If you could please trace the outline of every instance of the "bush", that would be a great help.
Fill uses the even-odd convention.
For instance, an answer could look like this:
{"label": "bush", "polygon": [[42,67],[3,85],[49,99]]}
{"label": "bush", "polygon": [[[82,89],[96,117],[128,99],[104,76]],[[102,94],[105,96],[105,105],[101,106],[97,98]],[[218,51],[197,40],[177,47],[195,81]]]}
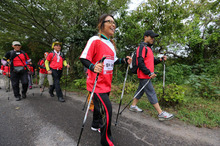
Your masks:
{"label": "bush", "polygon": [[196,96],[206,98],[212,99],[212,98],[216,99],[219,98],[220,93],[219,84],[219,80],[220,78],[217,76],[214,78],[213,79],[207,75],[206,74],[196,75],[194,75],[194,74],[190,76],[188,80],[189,86],[190,84],[194,92],[192,93]]}
{"label": "bush", "polygon": [[80,78],[82,79],[78,79],[74,80],[74,85],[79,89],[86,89],[86,79],[84,78]]}
{"label": "bush", "polygon": [[[125,94],[130,94],[134,95],[137,89],[137,85],[139,84],[135,84],[132,82],[127,82],[125,86],[124,93]],[[123,87],[123,83],[120,84],[116,86],[117,85],[112,85],[112,90],[113,94],[117,95],[121,95]]]}
{"label": "bush", "polygon": [[172,84],[170,84],[165,87],[165,94],[163,97],[163,88],[162,84],[157,85],[156,90],[156,94],[157,94],[160,105],[167,106],[177,106],[175,105],[180,104],[184,102],[185,100],[184,98],[186,90],[185,88],[179,85],[177,85],[174,83]]}
{"label": "bush", "polygon": [[178,64],[174,65],[168,66],[166,68],[166,82],[169,83],[174,83],[178,84],[178,85],[186,83],[185,82],[185,78],[191,74],[191,66],[182,64]]}

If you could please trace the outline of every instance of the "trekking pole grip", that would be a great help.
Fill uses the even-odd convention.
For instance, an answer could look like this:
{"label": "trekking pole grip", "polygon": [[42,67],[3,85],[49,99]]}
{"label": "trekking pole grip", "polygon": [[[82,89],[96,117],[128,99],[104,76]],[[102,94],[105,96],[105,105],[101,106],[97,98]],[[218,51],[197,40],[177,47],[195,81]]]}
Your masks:
{"label": "trekking pole grip", "polygon": [[107,57],[103,57],[99,62],[101,63],[104,62],[104,61],[106,58]]}

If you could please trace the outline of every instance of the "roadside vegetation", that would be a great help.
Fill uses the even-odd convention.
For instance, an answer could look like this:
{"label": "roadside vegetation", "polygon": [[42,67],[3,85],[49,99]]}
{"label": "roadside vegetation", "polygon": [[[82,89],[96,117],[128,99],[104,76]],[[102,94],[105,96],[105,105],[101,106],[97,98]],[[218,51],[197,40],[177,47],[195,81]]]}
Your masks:
{"label": "roadside vegetation", "polygon": [[[163,64],[158,65],[156,69],[159,73],[156,79],[153,79],[153,84],[155,88],[159,101],[159,102],[163,109],[169,112],[174,113],[176,118],[189,124],[194,125],[198,127],[215,128],[220,128],[220,79],[218,74],[220,67],[220,62],[218,61],[209,63],[199,64],[194,65],[196,66],[182,65],[181,64],[171,65],[167,60],[166,68],[165,95],[163,95],[162,77],[163,73]],[[110,97],[113,102],[119,103],[123,86],[124,77],[124,73],[118,69],[124,66],[119,67],[118,65],[117,72],[115,72],[113,80],[112,91]],[[123,100],[123,104],[126,105],[133,97],[137,89],[139,83],[136,75],[129,73],[128,80],[126,84],[125,89]],[[86,87],[86,78],[77,79],[72,82],[69,80],[68,90],[72,91],[81,92],[81,94],[87,94]],[[144,109],[145,113],[157,118],[157,113],[153,107],[149,102],[146,95],[144,95],[137,105],[141,108]]]}

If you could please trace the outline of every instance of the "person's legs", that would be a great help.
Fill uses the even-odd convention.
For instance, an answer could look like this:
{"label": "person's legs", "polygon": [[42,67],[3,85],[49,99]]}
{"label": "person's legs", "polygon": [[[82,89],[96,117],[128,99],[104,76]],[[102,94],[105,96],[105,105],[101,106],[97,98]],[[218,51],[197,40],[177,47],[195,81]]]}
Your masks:
{"label": "person's legs", "polygon": [[47,74],[47,79],[49,83],[49,85],[53,85],[53,79],[52,75]]}
{"label": "person's legs", "polygon": [[101,144],[104,146],[111,146],[115,145],[113,143],[113,139],[111,133],[111,125],[112,111],[112,107],[111,103],[109,99],[109,93],[99,93],[101,94],[97,94],[93,97],[97,96],[98,100],[100,100],[101,106],[100,104],[100,109],[99,109],[101,114],[102,120],[103,126],[102,124],[101,131]]}
{"label": "person's legs", "polygon": [[160,121],[172,119],[174,116],[174,115],[167,112],[166,111],[162,111],[158,102],[158,101],[155,90],[154,89],[151,81],[150,81],[144,90],[144,91],[146,94],[148,98],[148,99],[150,102],[154,107],[158,113],[158,118]]}
{"label": "person's legs", "polygon": [[134,96],[140,91],[140,92],[133,101],[132,104],[129,109],[131,111],[138,112],[142,112],[143,110],[137,107],[137,104],[139,100],[143,95],[144,93],[144,89],[141,90],[141,89],[146,83],[146,82],[142,80],[144,79],[140,79],[138,88]]}
{"label": "person's legs", "polygon": [[54,94],[53,93],[55,88],[53,78],[51,74],[47,74],[47,78],[49,83],[49,93],[51,97],[54,97]]}
{"label": "person's legs", "polygon": [[9,87],[10,81],[7,75],[5,75],[3,76],[5,84],[5,89],[7,93],[9,91]]}
{"label": "person's legs", "polygon": [[92,125],[91,129],[94,130],[92,129],[97,129],[97,130],[102,127],[103,122],[102,124],[102,119],[101,110],[100,112],[102,105],[101,107],[101,102],[96,94],[94,92],[94,96],[92,100],[93,100],[94,105],[93,118]]}
{"label": "person's legs", "polygon": [[31,90],[32,88],[32,79],[30,74],[28,74],[28,85]]}
{"label": "person's legs", "polygon": [[26,94],[28,87],[28,74],[25,70],[25,72],[21,74],[21,78],[22,88],[22,97],[25,98],[26,98]]}
{"label": "person's legs", "polygon": [[59,101],[63,102],[66,100],[63,99],[63,95],[60,85],[60,79],[62,75],[62,70],[56,70],[52,69],[52,74],[54,81],[55,88],[57,96]]}
{"label": "person's legs", "polygon": [[162,112],[161,107],[160,109],[159,103],[155,103],[157,104],[153,104],[154,108],[157,110],[158,114],[161,114]]}
{"label": "person's legs", "polygon": [[44,82],[45,74],[39,73],[39,85],[41,89],[42,87]]}
{"label": "person's legs", "polygon": [[10,75],[12,87],[14,95],[17,101],[20,100],[21,96],[19,92],[19,84],[20,74],[17,74],[13,72],[11,72],[11,77]]}

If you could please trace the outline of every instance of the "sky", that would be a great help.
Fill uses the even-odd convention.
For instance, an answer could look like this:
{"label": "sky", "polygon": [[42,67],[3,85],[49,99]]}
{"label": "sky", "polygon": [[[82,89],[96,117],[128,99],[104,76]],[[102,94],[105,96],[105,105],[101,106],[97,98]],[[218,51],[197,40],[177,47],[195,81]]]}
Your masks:
{"label": "sky", "polygon": [[148,0],[131,0],[131,2],[130,2],[128,11],[135,10],[142,2],[146,2]]}

